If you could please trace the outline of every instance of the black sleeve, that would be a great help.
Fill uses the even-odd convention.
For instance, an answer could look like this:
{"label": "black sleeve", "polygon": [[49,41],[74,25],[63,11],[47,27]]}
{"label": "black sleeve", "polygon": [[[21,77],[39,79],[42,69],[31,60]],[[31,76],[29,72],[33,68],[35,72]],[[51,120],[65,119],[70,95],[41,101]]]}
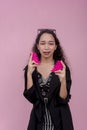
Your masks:
{"label": "black sleeve", "polygon": [[68,66],[66,66],[66,81],[67,93],[67,97],[64,99],[59,96],[57,98],[58,103],[60,104],[64,104],[68,103],[71,97],[70,91],[72,82],[71,77],[71,75],[70,70]]}
{"label": "black sleeve", "polygon": [[23,94],[26,99],[33,104],[35,103],[37,99],[36,98],[36,94],[34,82],[33,85],[32,84],[31,88],[27,89],[27,75],[28,67],[27,65],[24,69],[24,90]]}

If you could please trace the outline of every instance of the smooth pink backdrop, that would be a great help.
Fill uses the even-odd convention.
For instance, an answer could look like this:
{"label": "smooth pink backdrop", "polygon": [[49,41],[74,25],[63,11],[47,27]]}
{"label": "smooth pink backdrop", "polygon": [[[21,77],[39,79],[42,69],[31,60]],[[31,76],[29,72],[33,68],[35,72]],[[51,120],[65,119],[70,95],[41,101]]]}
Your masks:
{"label": "smooth pink backdrop", "polygon": [[28,62],[28,57],[35,39],[37,32],[37,28],[54,28],[57,30],[57,34],[62,45],[64,49],[70,63],[73,83],[71,90],[72,98],[69,104],[71,109],[75,130],[87,130],[87,68],[86,70],[87,62],[87,57],[86,59],[87,51],[87,0],[31,0],[0,0],[0,130],[26,130],[27,128],[30,113],[32,106],[23,96],[24,85],[23,68]]}

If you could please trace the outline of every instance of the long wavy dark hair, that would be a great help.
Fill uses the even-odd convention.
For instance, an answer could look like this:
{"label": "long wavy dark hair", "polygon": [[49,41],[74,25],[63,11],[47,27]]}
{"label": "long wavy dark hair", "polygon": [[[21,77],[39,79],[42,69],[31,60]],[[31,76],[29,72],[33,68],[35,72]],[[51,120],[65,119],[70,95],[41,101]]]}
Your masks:
{"label": "long wavy dark hair", "polygon": [[34,45],[32,49],[33,52],[36,52],[40,60],[41,56],[41,55],[37,47],[37,46],[39,43],[40,37],[45,33],[51,34],[54,38],[55,39],[55,43],[57,46],[56,50],[54,52],[53,57],[55,64],[57,60],[62,60],[67,66],[67,62],[66,57],[64,53],[63,49],[60,44],[59,40],[56,35],[56,30],[52,29],[41,29],[37,30],[39,31],[36,38]]}

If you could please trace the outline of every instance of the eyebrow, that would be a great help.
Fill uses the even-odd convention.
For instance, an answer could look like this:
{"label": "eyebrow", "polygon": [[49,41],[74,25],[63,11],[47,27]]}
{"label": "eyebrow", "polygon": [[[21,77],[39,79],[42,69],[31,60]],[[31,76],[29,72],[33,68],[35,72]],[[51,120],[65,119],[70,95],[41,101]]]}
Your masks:
{"label": "eyebrow", "polygon": [[42,42],[46,42],[44,41],[39,41]]}
{"label": "eyebrow", "polygon": [[[45,40],[41,41],[39,42],[45,42]],[[49,40],[51,41],[48,42],[55,42],[53,41]]]}
{"label": "eyebrow", "polygon": [[54,42],[54,40],[52,41],[48,41],[50,42]]}

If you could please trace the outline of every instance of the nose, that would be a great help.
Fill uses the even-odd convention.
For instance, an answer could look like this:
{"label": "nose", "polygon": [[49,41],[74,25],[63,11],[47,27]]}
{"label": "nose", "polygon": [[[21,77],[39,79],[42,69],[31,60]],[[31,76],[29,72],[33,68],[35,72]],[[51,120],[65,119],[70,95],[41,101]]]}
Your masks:
{"label": "nose", "polygon": [[49,46],[46,42],[45,47],[46,50],[49,49]]}

